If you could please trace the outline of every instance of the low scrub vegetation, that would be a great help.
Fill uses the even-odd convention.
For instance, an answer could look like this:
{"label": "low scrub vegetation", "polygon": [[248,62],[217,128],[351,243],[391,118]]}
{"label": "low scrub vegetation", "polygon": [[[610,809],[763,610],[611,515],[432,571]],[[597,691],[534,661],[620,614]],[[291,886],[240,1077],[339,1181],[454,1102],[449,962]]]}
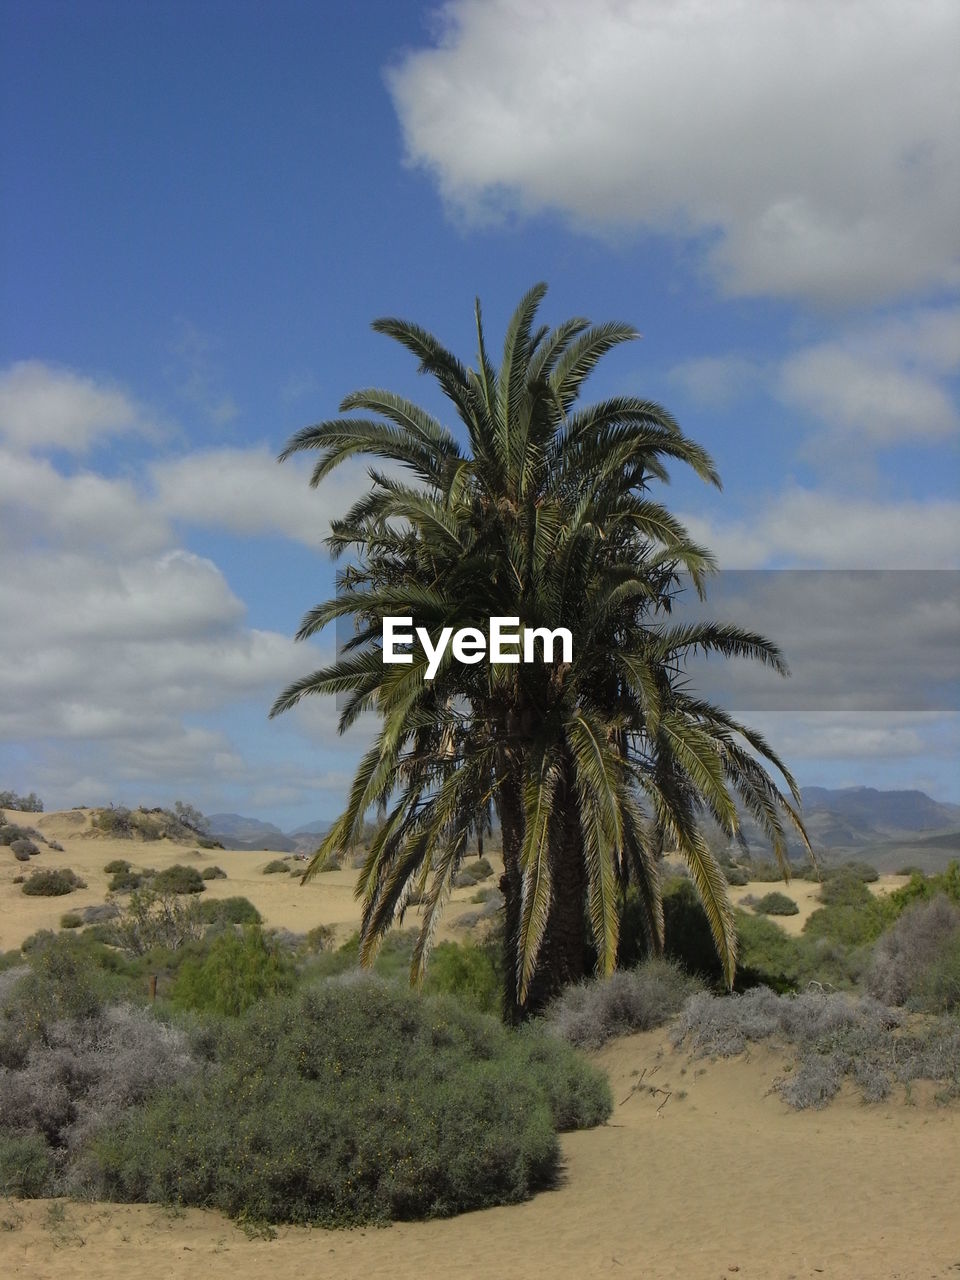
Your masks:
{"label": "low scrub vegetation", "polygon": [[871,994],[889,1004],[935,1013],[945,1013],[960,1009],[960,908],[941,894],[929,899],[919,899],[910,904],[890,930],[881,936],[875,947],[866,980],[867,987]]}
{"label": "low scrub vegetation", "polygon": [[57,868],[55,869],[34,871],[25,881],[22,886],[22,893],[31,896],[64,896],[78,889],[86,888],[86,883],[69,868]]}
{"label": "low scrub vegetation", "polygon": [[960,1026],[955,1019],[930,1022],[914,1029],[905,1028],[900,1014],[868,996],[855,998],[835,993],[809,992],[798,995],[779,995],[761,986],[739,996],[694,995],[687,1004],[671,1032],[674,1045],[687,1047],[697,1055],[727,1057],[742,1053],[750,1043],[771,1039],[793,1046],[797,1057],[793,1071],[775,1083],[783,1100],[797,1109],[825,1106],[848,1080],[867,1102],[886,1098],[895,1084],[909,1086],[914,1080],[934,1081],[942,1086],[941,1097],[960,1095]]}
{"label": "low scrub vegetation", "polygon": [[756,901],[753,908],[756,913],[764,915],[789,916],[799,914],[799,908],[795,900],[783,893],[774,891],[764,895]]}
{"label": "low scrub vegetation", "polygon": [[[214,1207],[249,1220],[341,1225],[435,1216],[520,1200],[554,1181],[559,1167],[558,1130],[601,1123],[611,1111],[606,1079],[568,1047],[535,1029],[517,1032],[449,997],[421,997],[396,983],[351,971],[284,996],[274,980],[285,964],[266,935],[249,929],[241,939],[231,930],[184,956],[172,991],[191,994],[189,1020],[181,1023],[165,1001],[152,1009],[129,1000],[144,973],[143,961],[124,961],[121,954],[77,936],[38,939],[26,967],[11,967],[0,1002],[0,1193],[31,1196],[65,1194]],[[270,992],[243,1013],[217,1008],[216,986],[232,974],[247,998],[268,972]]]}
{"label": "low scrub vegetation", "polygon": [[287,873],[290,869],[289,865],[285,860],[275,859],[265,865],[262,869],[262,874],[266,875]]}
{"label": "low scrub vegetation", "polygon": [[651,960],[631,970],[618,970],[607,980],[593,980],[569,987],[550,1007],[546,1015],[547,1026],[557,1035],[579,1048],[597,1048],[613,1037],[661,1026],[680,1010],[687,999],[700,985],[676,963],[669,960]]}

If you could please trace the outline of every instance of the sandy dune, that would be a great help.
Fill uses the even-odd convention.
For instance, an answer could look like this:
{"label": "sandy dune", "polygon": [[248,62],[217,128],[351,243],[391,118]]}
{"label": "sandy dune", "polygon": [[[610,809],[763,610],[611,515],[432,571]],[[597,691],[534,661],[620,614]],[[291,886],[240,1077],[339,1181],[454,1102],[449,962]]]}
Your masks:
{"label": "sandy dune", "polygon": [[[15,948],[39,928],[57,929],[62,914],[105,901],[108,879],[102,868],[111,860],[125,858],[135,866],[160,870],[178,862],[198,867],[220,866],[228,878],[207,881],[206,898],[246,897],[258,908],[266,924],[304,933],[320,924],[333,926],[340,941],[356,929],[361,914],[353,893],[357,873],[351,869],[323,873],[302,887],[294,876],[281,874],[263,875],[262,868],[284,855],[273,852],[241,850],[201,850],[164,839],[155,841],[106,838],[91,829],[91,811],[75,810],[64,813],[28,814],[5,811],[8,821],[38,830],[43,836],[63,844],[63,853],[41,845],[41,852],[27,864],[18,863],[8,849],[0,846],[0,951]],[[87,883],[87,887],[60,898],[26,897],[13,882],[16,875],[58,866],[69,866]],[[456,921],[465,911],[478,909],[469,901],[475,889],[455,890],[439,937],[457,936]],[[419,917],[415,911],[408,913],[406,924],[415,926]]]}
{"label": "sandy dune", "polygon": [[[33,1280],[162,1280],[203,1275],[207,1280],[301,1280],[303,1276],[366,1280],[513,1280],[586,1280],[622,1276],[631,1280],[799,1280],[823,1275],[838,1280],[923,1280],[960,1274],[960,1105],[938,1106],[926,1094],[869,1106],[847,1096],[821,1112],[792,1112],[769,1087],[787,1068],[786,1056],[764,1047],[739,1060],[704,1064],[672,1052],[662,1031],[621,1039],[596,1055],[612,1080],[617,1107],[607,1127],[562,1138],[566,1162],[564,1185],[521,1206],[480,1212],[445,1221],[345,1232],[282,1228],[272,1240],[251,1240],[220,1214],[136,1206],[0,1201],[0,1275]],[[260,869],[276,854],[213,850],[190,859],[190,849],[170,843],[108,840],[91,834],[89,814],[9,815],[64,843],[63,854],[45,848],[33,865],[69,865],[88,881],[88,889],[60,899],[27,899],[11,881],[22,867],[0,849],[0,949],[11,948],[39,927],[56,927],[62,912],[104,900],[104,864],[116,856],[157,869],[181,860],[224,867],[230,878],[208,883],[209,896],[243,895],[254,901],[268,922],[302,932],[322,922],[349,933],[357,923],[353,870],[324,874],[302,889],[291,876],[262,876]],[[817,885],[797,880],[785,889],[801,903],[801,915],[780,921],[793,933],[816,906]],[[472,890],[459,890],[448,916],[448,930],[469,905]],[[733,892],[738,897],[783,886],[751,885]],[[874,887],[882,892],[900,880],[886,877]]]}

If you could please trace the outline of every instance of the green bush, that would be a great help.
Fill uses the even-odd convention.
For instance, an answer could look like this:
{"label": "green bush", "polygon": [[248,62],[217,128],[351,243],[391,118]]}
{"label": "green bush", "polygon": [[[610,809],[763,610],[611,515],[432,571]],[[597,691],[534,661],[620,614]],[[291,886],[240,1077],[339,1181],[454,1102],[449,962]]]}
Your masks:
{"label": "green bush", "polygon": [[78,889],[86,888],[86,883],[69,868],[59,868],[50,870],[34,871],[22,886],[22,893],[32,896],[64,896]]}
{"label": "green bush", "polygon": [[131,868],[128,863],[126,868],[114,872],[108,882],[108,891],[115,893],[124,893],[133,892],[144,885],[146,878],[144,874]]}
{"label": "green bush", "polygon": [[723,868],[724,874],[728,884],[732,886],[745,886],[749,881],[749,875],[745,868],[731,865]]}
{"label": "green bush", "polygon": [[219,925],[262,924],[262,917],[258,910],[245,896],[232,896],[224,899],[208,899],[198,903],[200,917],[205,923]]}
{"label": "green bush", "polygon": [[498,1014],[502,1005],[503,980],[499,962],[500,949],[494,946],[466,943],[444,942],[437,945],[430,954],[423,990],[429,993],[454,996],[487,1013]]}
{"label": "green bush", "polygon": [[201,878],[205,881],[227,878],[226,872],[218,866],[211,866],[203,869],[201,873]]}
{"label": "green bush", "polygon": [[60,921],[60,928],[70,930],[78,928],[82,926],[83,922],[82,916],[75,912],[67,912],[62,915]]}
{"label": "green bush", "polygon": [[37,1198],[49,1193],[54,1171],[54,1154],[38,1133],[13,1133],[0,1131],[0,1194],[25,1198]]}
{"label": "green bush", "polygon": [[238,1016],[264,997],[289,993],[296,977],[293,963],[281,949],[268,943],[258,925],[248,925],[241,940],[232,930],[218,936],[203,959],[188,959],[180,966],[171,994],[172,1003],[180,1007],[213,1012],[224,1015]]}
{"label": "green bush", "polygon": [[206,886],[197,868],[179,864],[175,864],[155,874],[150,887],[158,894],[194,894],[204,892]]}
{"label": "green bush", "polygon": [[97,1138],[92,1151],[106,1195],[124,1202],[154,1200],[216,1208],[254,1220],[311,1223],[333,1226],[439,1216],[522,1200],[555,1179],[560,1162],[555,1130],[562,1119],[593,1125],[608,1117],[612,1104],[608,1085],[599,1073],[565,1046],[532,1033],[521,1035],[447,1000],[423,999],[400,987],[367,978],[324,983],[291,1000],[267,1001],[222,1031],[214,1052],[217,1068],[176,1084]]}
{"label": "green bush", "polygon": [[122,859],[113,859],[105,865],[103,869],[105,874],[112,875],[122,874],[131,871],[131,864],[128,860]]}
{"label": "green bush", "polygon": [[789,916],[799,914],[799,908],[796,902],[786,894],[774,891],[766,894],[755,903],[754,910],[759,914],[766,915]]}
{"label": "green bush", "polygon": [[276,859],[266,865],[262,870],[262,874],[267,875],[285,873],[289,870],[288,864],[284,860]]}
{"label": "green bush", "polygon": [[942,894],[955,904],[960,905],[960,862],[955,860],[950,862],[944,872],[928,876],[920,872],[913,874],[908,884],[891,892],[888,899],[898,911],[915,902],[928,900]]}

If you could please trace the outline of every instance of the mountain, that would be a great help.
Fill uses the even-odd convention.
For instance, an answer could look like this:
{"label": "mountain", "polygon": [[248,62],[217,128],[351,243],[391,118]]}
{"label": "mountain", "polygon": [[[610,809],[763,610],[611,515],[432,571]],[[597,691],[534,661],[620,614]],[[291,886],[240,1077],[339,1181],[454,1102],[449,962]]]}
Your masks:
{"label": "mountain", "polygon": [[321,836],[326,834],[333,824],[331,819],[319,818],[291,830],[288,834],[293,837],[306,835],[313,836]]}
{"label": "mountain", "polygon": [[895,836],[904,833],[936,832],[953,827],[960,827],[960,806],[938,802],[918,790],[883,791],[867,787],[836,789],[807,787],[801,789],[805,817],[812,820],[815,814],[827,813],[847,830],[868,838],[883,835]]}
{"label": "mountain", "polygon": [[274,824],[264,822],[235,813],[209,814],[207,819],[212,836],[231,848],[291,852],[297,848],[297,843]]}

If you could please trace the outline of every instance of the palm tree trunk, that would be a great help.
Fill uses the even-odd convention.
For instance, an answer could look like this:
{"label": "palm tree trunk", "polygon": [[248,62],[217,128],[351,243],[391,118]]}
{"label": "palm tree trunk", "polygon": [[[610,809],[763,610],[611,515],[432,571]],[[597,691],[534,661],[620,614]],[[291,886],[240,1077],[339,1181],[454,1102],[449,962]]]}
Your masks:
{"label": "palm tree trunk", "polygon": [[585,973],[586,920],[585,915],[586,882],[577,801],[572,785],[568,785],[559,801],[562,805],[563,815],[551,853],[552,865],[552,898],[550,912],[535,976],[528,991],[523,1013],[527,1016],[537,1013],[567,985],[581,981]]}
{"label": "palm tree trunk", "polygon": [[500,880],[500,888],[505,900],[504,952],[503,958],[504,976],[504,992],[503,1015],[507,1024],[517,1024],[523,1019],[524,1013],[519,1000],[517,977],[518,942],[521,919],[521,899],[522,891],[520,861],[523,837],[523,811],[518,787],[515,782],[505,782],[500,789],[498,805],[502,834],[504,873]]}

